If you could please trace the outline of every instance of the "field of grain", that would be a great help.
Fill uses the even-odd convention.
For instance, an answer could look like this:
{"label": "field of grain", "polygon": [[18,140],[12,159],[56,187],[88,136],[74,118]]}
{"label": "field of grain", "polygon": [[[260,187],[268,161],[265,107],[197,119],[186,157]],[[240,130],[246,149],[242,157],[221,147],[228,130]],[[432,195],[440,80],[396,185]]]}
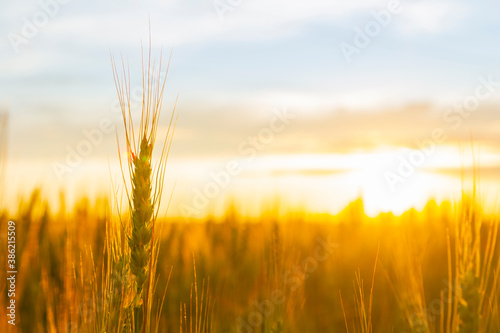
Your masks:
{"label": "field of grain", "polygon": [[166,76],[161,78],[161,63],[155,65],[150,52],[147,63],[143,65],[143,102],[140,122],[134,122],[130,105],[130,80],[124,65],[112,64],[123,120],[126,156],[119,155],[123,185],[113,184],[113,195],[92,201],[82,196],[73,207],[66,206],[66,197],[62,192],[56,209],[45,200],[43,188],[34,189],[30,196],[19,200],[17,210],[1,209],[0,215],[1,240],[8,239],[8,251],[0,251],[0,258],[10,269],[0,271],[2,296],[0,314],[5,320],[14,313],[15,321],[1,320],[1,332],[167,332],[196,333],[221,332],[256,333],[382,332],[441,333],[481,333],[500,332],[500,241],[498,216],[485,211],[479,188],[479,166],[473,167],[472,191],[464,191],[456,202],[430,200],[422,211],[411,209],[400,215],[385,212],[371,218],[366,214],[363,197],[353,201],[337,215],[313,213],[303,209],[285,210],[277,203],[253,217],[241,213],[237,203],[228,204],[223,216],[208,215],[204,218],[166,217],[160,211],[160,201],[167,198],[164,194],[166,167],[177,119],[175,108],[169,117],[168,131],[164,138],[157,138]]}
{"label": "field of grain", "polygon": [[[497,197],[500,187],[499,82],[496,78],[498,34],[491,32],[498,22],[489,7],[475,10],[442,2],[419,4],[373,1],[350,3],[314,1],[307,11],[302,2],[214,1],[197,9],[180,1],[105,6],[95,2],[101,13],[85,2],[66,6],[67,1],[52,0],[33,5],[32,22],[23,13],[29,6],[2,5],[2,22],[9,15],[22,18],[6,34],[14,54],[0,65],[0,259],[0,333],[163,333],[500,333],[500,204]],[[162,42],[180,47],[176,70],[170,69],[170,59],[163,54]],[[139,16],[149,10],[149,40],[139,43]],[[154,18],[158,23],[158,46],[152,41]],[[130,59],[113,49],[138,50]],[[458,57],[452,62],[448,57],[450,50]]]}
{"label": "field of grain", "polygon": [[[385,214],[369,219],[364,213],[362,200],[355,201],[337,216],[311,215],[303,211],[281,216],[272,210],[258,218],[246,218],[239,215],[236,207],[229,207],[225,216],[187,223],[181,219],[158,220],[161,232],[152,300],[151,331],[170,332],[492,332],[500,330],[498,222],[496,217],[483,215],[479,204],[465,194],[461,203],[429,203],[423,211],[409,211],[401,216]],[[45,202],[41,191],[37,190],[20,203],[17,212],[2,212],[0,229],[7,230],[7,220],[16,220],[18,280],[16,288],[19,332],[87,332],[122,331],[122,328],[107,329],[114,316],[122,316],[121,286],[126,290],[132,288],[130,272],[120,277],[120,264],[112,259],[114,254],[110,241],[114,232],[120,234],[118,218],[106,197],[91,203],[84,198],[74,207],[65,207],[63,195],[59,211],[53,211]],[[2,320],[2,332],[15,331]],[[3,296],[1,310],[4,318],[7,305]],[[1,272],[1,281],[6,281],[5,271]]]}

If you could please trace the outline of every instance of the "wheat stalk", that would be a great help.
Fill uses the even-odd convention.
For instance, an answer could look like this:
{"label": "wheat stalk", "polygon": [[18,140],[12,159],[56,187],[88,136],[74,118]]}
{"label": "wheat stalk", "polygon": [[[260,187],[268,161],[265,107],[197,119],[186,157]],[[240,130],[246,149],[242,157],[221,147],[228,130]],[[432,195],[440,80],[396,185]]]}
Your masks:
{"label": "wheat stalk", "polygon": [[[452,248],[449,233],[447,238],[448,252],[448,268],[449,290],[454,289],[456,295],[448,305],[447,312],[446,332],[457,333],[485,333],[494,331],[494,321],[498,313],[498,305],[500,274],[500,249],[497,244],[499,223],[496,217],[487,226],[485,222],[485,217],[482,210],[481,201],[477,188],[479,181],[479,171],[475,163],[476,157],[472,146],[472,154],[474,159],[473,168],[473,184],[472,195],[468,196],[462,191],[458,220],[455,226],[454,258],[452,260]],[[486,246],[482,246],[482,234],[486,234]],[[462,182],[464,182],[464,172],[462,168]]]}
{"label": "wheat stalk", "polygon": [[[130,213],[130,225],[127,233],[128,245],[130,251],[129,262],[130,271],[135,281],[135,296],[132,304],[134,320],[133,330],[137,332],[150,330],[152,301],[150,297],[154,286],[154,277],[156,266],[157,248],[158,244],[155,238],[155,223],[159,209],[164,181],[166,164],[171,145],[176,119],[174,121],[175,106],[171,116],[169,126],[157,164],[153,165],[152,161],[167,74],[161,79],[162,65],[161,60],[157,67],[151,56],[151,39],[150,37],[149,57],[146,66],[143,59],[142,71],[143,77],[143,98],[140,123],[138,130],[134,130],[131,107],[130,75],[122,57],[122,67],[120,75],[113,58],[111,58],[115,82],[123,118],[128,159],[128,170],[130,181],[130,190],[126,188]],[[122,164],[120,154],[120,162],[124,182],[126,182]],[[166,71],[168,73],[168,64]]]}
{"label": "wheat stalk", "polygon": [[[215,305],[215,301],[210,294],[210,279],[208,279],[206,283],[204,278],[203,280],[201,290],[201,297],[199,301],[198,283],[196,269],[196,264],[194,254],[193,255],[193,260],[194,282],[191,286],[190,293],[189,316],[186,307],[186,303],[180,303],[180,333],[213,333],[213,320]],[[193,306],[193,300],[195,304]]]}
{"label": "wheat stalk", "polygon": [[393,291],[409,331],[413,333],[427,333],[432,332],[431,325],[427,311],[423,276],[421,264],[422,259],[418,254],[411,239],[405,236],[393,241],[392,262],[393,277],[386,272],[387,279],[390,287]]}

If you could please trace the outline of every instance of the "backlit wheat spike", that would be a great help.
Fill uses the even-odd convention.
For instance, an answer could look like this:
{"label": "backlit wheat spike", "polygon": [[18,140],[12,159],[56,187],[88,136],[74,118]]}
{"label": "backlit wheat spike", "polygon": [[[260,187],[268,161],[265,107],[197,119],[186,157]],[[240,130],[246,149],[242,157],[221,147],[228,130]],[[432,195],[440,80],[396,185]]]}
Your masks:
{"label": "backlit wheat spike", "polygon": [[151,193],[152,189],[151,180],[152,169],[151,168],[151,162],[152,144],[144,137],[141,142],[139,156],[134,156],[133,161],[132,192],[131,191],[133,209],[131,214],[132,230],[129,240],[129,246],[131,250],[130,267],[132,273],[136,278],[136,295],[140,295],[148,274],[148,266],[151,255],[151,247],[153,216],[153,207]]}
{"label": "backlit wheat spike", "polygon": [[[479,172],[474,161],[473,170],[473,183],[472,196],[467,196],[463,190],[458,215],[458,220],[455,226],[455,242],[452,248],[449,233],[447,238],[448,254],[448,299],[451,299],[453,289],[456,295],[447,307],[446,328],[441,330],[452,333],[466,333],[470,332],[485,333],[494,332],[494,320],[497,315],[497,306],[500,264],[498,242],[498,219],[487,220],[482,208],[481,199],[477,191]],[[486,237],[486,244],[482,247],[482,237]],[[462,182],[464,182],[464,172],[462,168]],[[452,259],[452,250],[455,254]]]}
{"label": "backlit wheat spike", "polygon": [[[173,136],[175,107],[171,117],[166,137],[162,147],[159,159],[154,166],[152,162],[165,84],[167,75],[161,78],[162,66],[160,61],[158,65],[151,59],[151,39],[147,64],[142,66],[143,82],[143,97],[140,124],[138,130],[134,130],[131,107],[131,100],[130,75],[123,59],[120,74],[112,57],[113,71],[124,123],[127,152],[128,168],[130,180],[130,189],[126,189],[130,212],[130,219],[131,223],[127,237],[130,251],[129,263],[130,271],[135,280],[135,297],[132,305],[134,309],[134,330],[139,333],[149,329],[152,303],[149,298],[153,291],[155,268],[155,250],[157,246],[155,235],[155,221],[158,213],[164,181],[166,163]],[[122,176],[126,184],[125,173],[122,166]]]}

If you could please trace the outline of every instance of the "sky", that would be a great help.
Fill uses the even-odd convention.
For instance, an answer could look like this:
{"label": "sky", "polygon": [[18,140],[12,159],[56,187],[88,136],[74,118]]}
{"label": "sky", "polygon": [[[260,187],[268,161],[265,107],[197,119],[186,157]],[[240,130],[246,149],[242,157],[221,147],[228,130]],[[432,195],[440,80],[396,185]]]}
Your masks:
{"label": "sky", "polygon": [[[82,195],[110,194],[111,179],[118,184],[117,141],[122,131],[110,55],[129,64],[134,108],[140,113],[141,95],[141,42],[147,50],[151,30],[153,56],[167,64],[170,60],[160,133],[164,133],[177,96],[179,117],[167,172],[167,192],[175,188],[170,214],[199,215],[218,212],[233,199],[250,215],[277,198],[290,207],[303,207],[316,212],[337,212],[350,201],[361,195],[370,214],[386,211],[400,212],[411,207],[421,208],[430,197],[444,200],[460,193],[460,167],[470,170],[474,161],[481,165],[485,197],[496,199],[500,176],[499,115],[500,89],[500,3],[489,1],[476,2],[436,0],[432,1],[301,1],[289,0],[119,1],[71,0],[19,1],[5,0],[0,3],[0,109],[9,112],[7,172],[5,200],[12,205],[38,185],[49,197],[56,198],[61,189],[74,199]],[[474,142],[474,154],[470,149],[471,136]],[[84,155],[77,151],[87,147]]]}

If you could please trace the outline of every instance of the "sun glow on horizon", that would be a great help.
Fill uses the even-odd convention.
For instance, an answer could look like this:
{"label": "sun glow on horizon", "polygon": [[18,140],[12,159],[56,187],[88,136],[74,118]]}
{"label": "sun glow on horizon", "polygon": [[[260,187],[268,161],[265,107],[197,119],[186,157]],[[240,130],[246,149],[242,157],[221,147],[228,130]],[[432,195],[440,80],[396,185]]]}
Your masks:
{"label": "sun glow on horizon", "polygon": [[[440,201],[455,199],[461,193],[460,167],[470,168],[473,164],[472,158],[462,158],[455,147],[437,146],[434,152],[416,165],[412,158],[420,151],[398,147],[382,146],[374,150],[341,154],[308,154],[264,155],[249,161],[242,159],[190,160],[173,158],[167,171],[166,195],[170,196],[170,189],[176,186],[169,212],[171,216],[185,215],[187,209],[194,208],[197,218],[209,214],[222,215],[227,207],[228,202],[235,202],[247,215],[258,216],[267,204],[278,198],[286,210],[301,207],[311,212],[336,214],[357,198],[362,198],[367,215],[372,217],[384,212],[391,212],[397,216],[412,208],[421,209],[432,199]],[[75,202],[82,196],[111,195],[111,176],[115,185],[119,187],[120,173],[118,163],[101,161],[87,162],[83,167],[76,168],[69,179],[56,185],[43,175],[50,172],[50,165],[38,165],[38,173],[27,176],[26,170],[33,168],[33,163],[12,162],[8,170],[10,175],[7,181],[8,193],[14,193],[10,198],[13,210],[19,196],[28,196],[27,192],[15,193],[14,189],[18,190],[39,187],[54,200],[58,200],[59,191],[64,191],[69,197],[69,202]],[[238,173],[231,176],[223,186],[214,181],[213,175],[223,172],[226,161],[236,161],[240,167]],[[488,175],[488,193],[495,195],[500,187],[500,176],[491,171]],[[481,166],[494,169],[498,160],[495,154],[485,151],[481,156]],[[213,191],[217,195],[207,194],[207,186]]]}

